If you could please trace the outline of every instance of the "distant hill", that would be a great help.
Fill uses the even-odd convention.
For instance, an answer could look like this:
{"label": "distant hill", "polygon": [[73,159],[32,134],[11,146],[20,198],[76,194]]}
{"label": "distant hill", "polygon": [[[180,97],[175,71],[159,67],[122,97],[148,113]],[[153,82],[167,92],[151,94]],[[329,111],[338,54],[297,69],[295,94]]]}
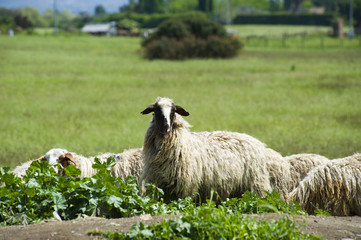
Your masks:
{"label": "distant hill", "polygon": [[[56,0],[57,4],[57,8],[60,10],[65,9],[71,10],[70,11],[75,14],[82,12],[86,12],[90,14],[94,13],[95,6],[99,5],[103,5],[107,13],[117,12],[119,11],[119,7],[128,4],[129,0],[66,0],[68,1],[60,0]],[[42,13],[48,9],[53,9],[54,4],[54,0],[0,0],[0,7],[2,7],[10,9],[23,8],[27,6],[31,6],[37,9]]]}

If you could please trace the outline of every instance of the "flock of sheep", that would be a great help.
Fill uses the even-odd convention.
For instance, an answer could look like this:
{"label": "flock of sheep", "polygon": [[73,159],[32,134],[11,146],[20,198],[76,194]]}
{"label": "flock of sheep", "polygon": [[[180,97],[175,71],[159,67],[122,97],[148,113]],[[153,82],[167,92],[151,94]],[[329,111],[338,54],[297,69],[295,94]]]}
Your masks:
{"label": "flock of sheep", "polygon": [[[284,157],[258,140],[248,135],[234,132],[221,131],[209,132],[190,132],[190,124],[181,117],[190,115],[184,108],[174,104],[173,99],[158,97],[155,103],[150,105],[140,113],[145,114],[154,113],[146,132],[142,148],[127,150],[119,154],[107,153],[92,157],[85,157],[63,149],[52,149],[38,160],[45,160],[54,165],[59,163],[64,167],[72,164],[81,170],[81,177],[90,177],[97,173],[92,167],[95,158],[105,161],[108,157],[112,156],[117,160],[115,166],[111,170],[112,176],[125,178],[130,175],[135,176],[140,187],[140,192],[144,195],[144,184],[150,182],[163,189],[166,198],[173,199],[198,196],[203,200],[209,197],[212,190],[216,191],[222,200],[233,197],[241,197],[245,191],[254,191],[259,196],[264,196],[266,191],[276,190],[284,201],[298,201],[307,212],[312,213],[319,208],[329,211],[333,215],[343,216],[348,215],[361,215],[361,153],[340,159],[330,160],[325,157],[314,154],[300,154]],[[24,175],[32,160],[12,170],[16,175]]]}

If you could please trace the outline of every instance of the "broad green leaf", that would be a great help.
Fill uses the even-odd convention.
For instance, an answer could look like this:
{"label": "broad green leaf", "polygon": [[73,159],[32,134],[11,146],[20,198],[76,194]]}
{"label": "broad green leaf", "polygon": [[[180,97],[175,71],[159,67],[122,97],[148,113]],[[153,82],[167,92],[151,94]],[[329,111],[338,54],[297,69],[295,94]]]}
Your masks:
{"label": "broad green leaf", "polygon": [[63,195],[59,192],[54,192],[50,195],[52,195],[52,197],[54,204],[54,210],[58,212],[60,210],[66,209],[67,207],[66,200]]}

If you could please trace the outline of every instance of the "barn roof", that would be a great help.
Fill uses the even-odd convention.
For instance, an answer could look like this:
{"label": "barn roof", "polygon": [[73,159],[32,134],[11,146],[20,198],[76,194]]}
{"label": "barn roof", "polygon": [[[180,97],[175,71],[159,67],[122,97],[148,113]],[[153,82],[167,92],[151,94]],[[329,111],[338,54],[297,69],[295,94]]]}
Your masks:
{"label": "barn roof", "polygon": [[94,23],[86,24],[81,30],[82,32],[95,33],[104,32],[108,32],[117,25],[116,24],[115,22],[109,22],[107,23]]}

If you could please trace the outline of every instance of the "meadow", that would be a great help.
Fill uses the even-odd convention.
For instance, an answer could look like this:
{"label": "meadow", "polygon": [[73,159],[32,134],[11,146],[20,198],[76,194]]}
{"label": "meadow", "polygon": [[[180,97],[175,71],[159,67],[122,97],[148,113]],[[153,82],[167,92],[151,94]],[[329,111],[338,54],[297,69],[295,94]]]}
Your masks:
{"label": "meadow", "polygon": [[[168,96],[191,113],[187,119],[195,131],[229,130],[246,133],[257,138],[283,155],[289,155],[304,152],[321,154],[331,158],[343,157],[361,151],[361,49],[357,39],[350,41],[346,40],[344,45],[334,44],[320,48],[315,44],[309,47],[302,47],[297,43],[292,43],[286,48],[276,45],[248,44],[235,59],[199,59],[183,61],[146,60],[142,58],[139,38],[121,37],[61,36],[16,36],[12,38],[0,35],[0,165],[13,167],[22,162],[40,157],[51,148],[59,147],[85,155],[94,155],[100,152],[120,152],[127,148],[141,147],[150,116],[143,116],[139,113],[159,96]],[[254,26],[246,26],[249,32],[262,32]],[[338,40],[327,39],[331,44]]]}

